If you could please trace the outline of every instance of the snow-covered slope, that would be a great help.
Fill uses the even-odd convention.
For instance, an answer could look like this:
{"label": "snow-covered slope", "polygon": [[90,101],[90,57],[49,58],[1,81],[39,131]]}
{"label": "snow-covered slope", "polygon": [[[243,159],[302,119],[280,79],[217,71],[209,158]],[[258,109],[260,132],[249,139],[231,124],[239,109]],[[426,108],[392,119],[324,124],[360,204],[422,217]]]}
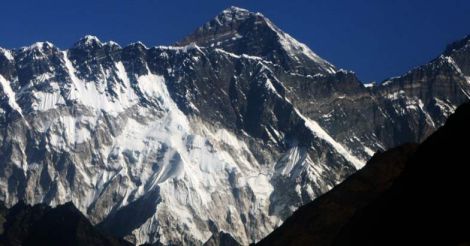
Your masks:
{"label": "snow-covered slope", "polygon": [[[0,196],[9,206],[21,199],[34,203],[62,204],[71,201],[95,223],[136,243],[159,241],[163,243],[205,242],[217,231],[228,231],[241,243],[253,242],[263,237],[282,221],[282,215],[270,212],[270,207],[277,204],[271,201],[276,184],[272,183],[273,176],[292,176],[292,170],[277,171],[274,167],[281,156],[286,165],[295,166],[298,175],[314,168],[321,170],[301,184],[308,190],[308,201],[334,185],[346,174],[330,179],[328,163],[322,156],[306,163],[284,155],[299,148],[296,138],[279,145],[287,133],[304,130],[314,138],[319,133],[305,127],[304,119],[292,106],[289,101],[278,94],[268,78],[273,75],[259,63],[258,59],[228,55],[218,50],[200,48],[194,45],[181,48],[163,47],[148,49],[138,44],[116,49],[110,44],[103,44],[96,38],[87,36],[70,50],[62,51],[48,43],[40,43],[14,51],[17,69],[11,77],[1,77],[2,95],[5,102],[2,107],[2,138]],[[228,64],[243,62],[250,64],[245,74],[253,74],[251,79],[238,79],[248,87],[239,89],[240,94],[247,94],[252,86],[268,100],[287,108],[291,118],[298,122],[294,129],[285,129],[274,125],[268,126],[274,136],[266,141],[252,136],[243,128],[234,128],[202,115],[207,112],[225,119],[224,113],[200,102],[211,98],[197,98],[199,87],[193,87],[194,93],[184,92],[184,98],[195,97],[190,101],[178,102],[187,106],[193,113],[183,112],[174,98],[179,98],[181,89],[175,88],[170,92],[168,87],[180,85],[191,86],[191,80],[187,78],[194,70],[185,66],[198,66],[199,60],[215,59]],[[307,156],[309,146],[318,146],[340,161],[337,165],[353,171],[354,167],[342,150],[319,134],[317,143],[304,143],[303,152]],[[302,203],[293,202],[288,214]],[[224,68],[233,77],[238,76],[236,71]],[[134,216],[137,210],[146,210],[142,216]],[[259,105],[255,107],[264,111],[268,106]],[[124,218],[127,225],[118,226]],[[275,117],[277,113],[265,112]],[[204,56],[207,51],[212,58]],[[292,186],[299,194],[299,188]],[[247,96],[250,101],[254,96]]]}
{"label": "snow-covered slope", "polygon": [[[438,127],[464,96],[443,91],[431,96],[443,112],[431,113],[427,110],[429,99],[416,95],[414,101],[403,102],[400,98],[401,89],[367,89],[351,73],[338,70],[278,28],[260,14],[233,7],[223,12],[176,46],[148,48],[138,42],[123,48],[113,42],[102,43],[97,37],[87,36],[67,50],[61,50],[46,41],[16,50],[0,49],[0,197],[9,207],[21,199],[31,203],[61,204],[71,201],[93,222],[103,229],[136,243],[201,244],[220,232],[226,232],[242,244],[254,243],[269,233],[297,208],[322,194],[362,166],[375,150],[423,135],[422,130]],[[405,127],[395,129],[382,122],[399,119]],[[467,87],[462,87],[462,93],[470,91]],[[396,117],[395,111],[404,113]]]}

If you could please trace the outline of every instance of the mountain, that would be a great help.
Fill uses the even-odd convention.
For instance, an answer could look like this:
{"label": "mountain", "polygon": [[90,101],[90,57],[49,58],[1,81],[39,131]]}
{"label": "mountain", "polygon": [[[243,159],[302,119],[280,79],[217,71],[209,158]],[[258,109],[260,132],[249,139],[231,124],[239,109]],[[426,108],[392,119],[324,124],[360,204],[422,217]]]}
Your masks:
{"label": "mountain", "polygon": [[459,106],[455,114],[451,115],[445,125],[418,146],[414,145],[406,145],[375,155],[364,168],[349,177],[342,183],[314,201],[302,207],[280,227],[259,243],[259,245],[394,245],[415,244],[438,245],[465,245],[469,243],[467,222],[470,218],[469,203],[464,194],[468,193],[469,185],[465,176],[469,169],[466,159],[465,144],[470,136],[468,125],[470,121],[470,103]]}
{"label": "mountain", "polygon": [[0,245],[101,245],[132,245],[124,240],[107,236],[96,230],[88,220],[76,209],[72,203],[67,203],[53,208],[40,204],[32,206],[20,202],[3,214],[5,221],[1,223],[4,229],[0,235]]}
{"label": "mountain", "polygon": [[199,46],[218,48],[237,55],[246,55],[258,57],[280,66],[284,69],[293,72],[301,73],[305,75],[310,75],[318,73],[325,74],[331,74],[336,72],[336,68],[331,64],[310,50],[306,45],[299,42],[286,33],[281,30],[260,13],[254,13],[247,10],[232,6],[221,13],[212,20],[199,28],[192,34],[176,44],[179,45],[188,45],[195,42]]}
{"label": "mountain", "polygon": [[230,7],[174,46],[147,47],[140,42],[121,47],[113,42],[102,42],[96,37],[86,36],[69,49],[63,51],[47,41],[14,50],[0,49],[0,191],[0,198],[8,208],[22,200],[32,204],[43,203],[54,206],[72,201],[90,221],[101,229],[135,243],[188,244],[202,244],[224,232],[243,245],[260,240],[286,219],[298,208],[326,192],[362,167],[377,150],[384,150],[406,142],[421,141],[442,124],[458,105],[467,100],[470,90],[468,62],[468,42],[458,45],[430,63],[375,87],[365,87],[353,73],[338,69],[277,27],[263,15],[234,7]]}
{"label": "mountain", "polygon": [[378,152],[368,161],[364,168],[353,174],[344,181],[336,186],[331,190],[309,203],[301,207],[279,227],[258,243],[258,245],[331,245],[336,236],[341,229],[359,209],[370,203],[381,195],[384,191],[390,187],[395,179],[402,173],[407,161],[416,150],[418,144],[407,144],[382,152]]}

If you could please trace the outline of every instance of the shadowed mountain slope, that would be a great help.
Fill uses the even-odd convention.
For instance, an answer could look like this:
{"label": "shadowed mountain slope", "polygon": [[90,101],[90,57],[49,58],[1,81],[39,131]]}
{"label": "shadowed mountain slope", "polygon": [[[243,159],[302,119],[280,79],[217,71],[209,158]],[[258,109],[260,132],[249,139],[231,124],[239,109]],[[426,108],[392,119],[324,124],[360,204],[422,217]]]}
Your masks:
{"label": "shadowed mountain slope", "polygon": [[450,117],[445,125],[418,146],[409,144],[375,155],[362,170],[352,175],[338,186],[309,204],[302,207],[280,227],[259,243],[259,245],[403,245],[407,244],[426,245],[453,245],[469,242],[470,228],[466,225],[470,219],[469,202],[465,195],[469,192],[470,185],[467,176],[469,169],[466,143],[470,137],[470,104],[466,103],[458,108],[455,114]]}

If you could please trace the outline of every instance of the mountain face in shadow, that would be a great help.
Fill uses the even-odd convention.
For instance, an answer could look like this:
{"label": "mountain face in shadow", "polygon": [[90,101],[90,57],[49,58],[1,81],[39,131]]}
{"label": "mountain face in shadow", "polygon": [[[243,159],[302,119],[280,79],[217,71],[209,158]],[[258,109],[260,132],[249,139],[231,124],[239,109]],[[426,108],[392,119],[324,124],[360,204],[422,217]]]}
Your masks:
{"label": "mountain face in shadow", "polygon": [[468,223],[470,219],[470,203],[468,198],[470,183],[468,177],[470,164],[467,154],[470,135],[470,104],[466,104],[458,108],[455,114],[451,116],[445,125],[420,145],[417,151],[409,160],[406,168],[390,189],[373,202],[356,214],[342,230],[335,242],[336,245],[402,245],[406,243],[443,245],[466,244],[470,243],[470,227]]}
{"label": "mountain face in shadow", "polygon": [[0,245],[10,246],[19,245],[107,245],[116,246],[133,245],[123,240],[115,238],[105,235],[93,227],[93,225],[82,215],[72,203],[68,203],[52,208],[46,205],[40,204],[33,206],[27,205],[22,202],[20,202],[8,210],[2,210],[0,216],[0,222],[3,222],[3,229],[0,236]]}
{"label": "mountain face in shadow", "polygon": [[456,245],[470,242],[469,237],[470,203],[467,198],[469,183],[468,179],[469,163],[466,151],[470,137],[470,104],[466,103],[458,108],[456,112],[447,121],[445,125],[418,146],[412,144],[404,145],[374,156],[365,167],[329,192],[301,208],[280,227],[259,243],[259,245],[409,245]]}

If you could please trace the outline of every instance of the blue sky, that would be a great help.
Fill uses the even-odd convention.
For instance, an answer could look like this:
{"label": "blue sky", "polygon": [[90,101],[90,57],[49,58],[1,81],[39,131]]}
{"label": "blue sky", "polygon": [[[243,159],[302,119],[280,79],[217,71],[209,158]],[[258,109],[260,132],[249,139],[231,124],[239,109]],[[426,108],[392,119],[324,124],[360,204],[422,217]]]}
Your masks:
{"label": "blue sky", "polygon": [[113,40],[123,45],[140,40],[149,46],[170,44],[182,38],[227,7],[234,5],[263,13],[282,29],[310,47],[318,54],[339,67],[355,71],[364,82],[375,80],[380,81],[388,77],[402,74],[411,68],[425,63],[440,54],[447,44],[470,34],[470,1],[464,0],[294,0],[122,0],[2,0],[0,20],[0,47],[15,48],[31,44],[37,41],[50,41],[62,48],[67,48],[85,34],[94,34],[104,41]]}

